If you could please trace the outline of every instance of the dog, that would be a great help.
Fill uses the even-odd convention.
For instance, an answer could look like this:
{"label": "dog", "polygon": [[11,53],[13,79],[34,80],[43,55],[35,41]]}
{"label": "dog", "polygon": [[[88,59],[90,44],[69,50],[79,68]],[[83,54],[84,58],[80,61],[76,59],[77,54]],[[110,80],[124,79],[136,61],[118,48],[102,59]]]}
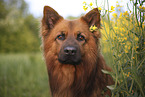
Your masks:
{"label": "dog", "polygon": [[[102,70],[113,71],[106,64],[104,59],[100,52],[100,40],[101,34],[99,30],[101,28],[100,25],[100,14],[97,8],[95,8],[90,11],[85,15],[76,20],[67,20],[65,19],[61,16],[52,8],[48,6],[44,7],[42,22],[41,33],[44,55],[44,56],[48,72],[50,88],[52,97],[105,97],[105,95],[111,96],[111,92],[110,90],[106,88],[106,86],[114,84],[113,80],[111,76],[103,73],[101,70],[104,69]],[[88,29],[92,26],[95,26],[98,30],[91,31]]]}

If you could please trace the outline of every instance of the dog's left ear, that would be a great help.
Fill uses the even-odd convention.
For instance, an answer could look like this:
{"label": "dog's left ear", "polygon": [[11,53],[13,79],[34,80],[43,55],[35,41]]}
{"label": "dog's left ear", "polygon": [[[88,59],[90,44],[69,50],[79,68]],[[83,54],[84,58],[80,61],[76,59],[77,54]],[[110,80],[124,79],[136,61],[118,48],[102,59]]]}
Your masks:
{"label": "dog's left ear", "polygon": [[94,26],[94,25],[98,28],[100,28],[100,14],[98,9],[96,8],[95,8],[90,11],[84,16],[81,18],[84,20],[88,23],[89,27]]}
{"label": "dog's left ear", "polygon": [[59,20],[63,19],[63,17],[58,14],[54,9],[48,6],[45,6],[44,8],[42,22],[42,33],[40,33],[44,36],[49,34],[52,29],[53,29],[55,25]]}

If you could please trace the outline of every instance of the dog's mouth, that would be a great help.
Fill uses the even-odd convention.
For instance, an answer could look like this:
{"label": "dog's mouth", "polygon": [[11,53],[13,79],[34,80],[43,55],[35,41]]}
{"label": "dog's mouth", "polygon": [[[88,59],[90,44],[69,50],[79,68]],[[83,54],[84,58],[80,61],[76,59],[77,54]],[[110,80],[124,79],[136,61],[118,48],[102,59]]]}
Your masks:
{"label": "dog's mouth", "polygon": [[58,57],[59,62],[63,64],[78,65],[81,63],[81,59],[77,60],[76,58],[72,58],[68,57],[63,59],[59,58]]}
{"label": "dog's mouth", "polygon": [[58,61],[63,64],[77,65],[79,65],[81,62],[81,57],[75,56],[68,56],[60,55],[62,56],[58,56]]}

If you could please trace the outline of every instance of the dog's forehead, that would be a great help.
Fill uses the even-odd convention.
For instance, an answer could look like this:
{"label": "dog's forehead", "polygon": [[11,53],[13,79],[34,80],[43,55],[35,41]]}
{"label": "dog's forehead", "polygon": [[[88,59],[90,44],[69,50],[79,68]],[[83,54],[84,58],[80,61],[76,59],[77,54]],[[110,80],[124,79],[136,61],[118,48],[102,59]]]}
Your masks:
{"label": "dog's forehead", "polygon": [[79,32],[90,31],[88,30],[89,28],[86,22],[82,21],[81,19],[73,20],[69,20],[63,19],[65,20],[61,20],[57,25],[57,27],[56,25],[57,30],[63,30],[61,31],[65,30],[64,31],[76,32],[81,31]]}

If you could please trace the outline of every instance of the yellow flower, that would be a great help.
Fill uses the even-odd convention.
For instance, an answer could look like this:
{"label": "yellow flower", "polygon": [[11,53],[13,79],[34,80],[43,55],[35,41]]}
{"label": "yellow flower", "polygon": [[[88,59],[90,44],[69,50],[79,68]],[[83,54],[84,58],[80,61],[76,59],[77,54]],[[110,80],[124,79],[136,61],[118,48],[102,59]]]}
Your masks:
{"label": "yellow flower", "polygon": [[137,37],[136,36],[134,40],[137,41],[140,39]]}
{"label": "yellow flower", "polygon": [[125,42],[127,39],[125,36],[124,38]]}
{"label": "yellow flower", "polygon": [[92,26],[89,28],[91,32],[96,31],[98,29],[95,25],[93,26]]}
{"label": "yellow flower", "polygon": [[88,5],[92,6],[94,4],[92,2]]}
{"label": "yellow flower", "polygon": [[136,46],[136,49],[140,47],[138,46]]}
{"label": "yellow flower", "polygon": [[123,46],[126,48],[124,49],[127,49],[127,45]]}
{"label": "yellow flower", "polygon": [[111,6],[111,11],[108,12],[112,12],[116,10],[113,9],[116,7]]}
{"label": "yellow flower", "polygon": [[112,12],[114,11],[110,11],[108,12]]}
{"label": "yellow flower", "polygon": [[122,17],[122,12],[120,12],[120,17]]}
{"label": "yellow flower", "polygon": [[85,0],[83,3],[84,4],[86,4]]}
{"label": "yellow flower", "polygon": [[127,45],[123,46],[125,47],[125,50],[130,50],[131,47]]}
{"label": "yellow flower", "polygon": [[115,7],[111,6],[111,10],[114,10]]}
{"label": "yellow flower", "polygon": [[128,50],[130,50],[130,48],[132,47],[128,46]]}
{"label": "yellow flower", "polygon": [[92,33],[93,29],[92,31],[93,27],[93,26],[92,25],[89,29]]}
{"label": "yellow flower", "polygon": [[97,30],[98,29],[94,24],[93,29],[93,30]]}
{"label": "yellow flower", "polygon": [[139,6],[140,9],[142,9],[142,6]]}
{"label": "yellow flower", "polygon": [[111,15],[115,18],[118,16],[116,15],[118,14],[114,13]]}
{"label": "yellow flower", "polygon": [[120,33],[121,36],[124,36],[124,34]]}
{"label": "yellow flower", "polygon": [[102,10],[101,6],[100,8],[99,6],[98,10]]}
{"label": "yellow flower", "polygon": [[128,16],[124,16],[127,18],[128,18]]}
{"label": "yellow flower", "polygon": [[118,3],[118,1],[115,2]]}
{"label": "yellow flower", "polygon": [[124,15],[128,15],[128,12],[126,11],[122,14]]}
{"label": "yellow flower", "polygon": [[130,46],[131,44],[132,43],[128,41],[127,40],[126,45]]}
{"label": "yellow flower", "polygon": [[118,38],[119,42],[123,42],[123,39],[122,38]]}
{"label": "yellow flower", "polygon": [[130,72],[128,72],[127,77],[131,76],[130,75]]}
{"label": "yellow flower", "polygon": [[117,55],[120,57],[121,55],[122,54]]}
{"label": "yellow flower", "polygon": [[83,6],[84,11],[86,11],[88,8],[89,7]]}
{"label": "yellow flower", "polygon": [[125,53],[129,53],[127,52],[129,51],[125,50],[124,49]]}
{"label": "yellow flower", "polygon": [[[122,28],[119,28],[120,32],[122,32]],[[119,21],[118,20],[118,22],[119,22]]]}
{"label": "yellow flower", "polygon": [[114,27],[114,30],[118,30],[118,27]]}
{"label": "yellow flower", "polygon": [[117,7],[121,6],[117,4],[116,7]]}

